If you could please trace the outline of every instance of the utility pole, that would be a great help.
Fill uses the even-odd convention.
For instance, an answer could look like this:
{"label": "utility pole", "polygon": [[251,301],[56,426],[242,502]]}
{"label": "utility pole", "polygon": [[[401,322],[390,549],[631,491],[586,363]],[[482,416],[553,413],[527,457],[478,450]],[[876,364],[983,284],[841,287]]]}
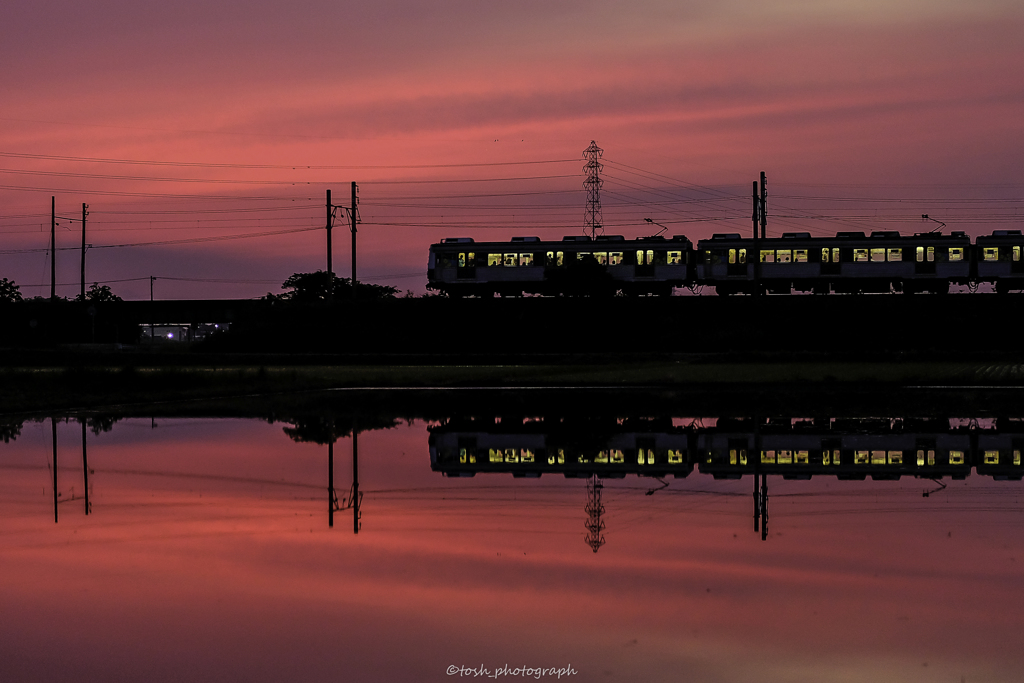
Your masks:
{"label": "utility pole", "polygon": [[596,474],[590,477],[587,484],[587,503],[585,507],[587,518],[585,525],[587,532],[585,541],[591,548],[594,553],[598,552],[599,548],[605,544],[605,539],[603,533],[605,526],[602,516],[605,511],[602,501],[602,493],[603,485]]}
{"label": "utility pole", "polygon": [[85,299],[86,252],[86,222],[88,205],[84,203],[82,205],[82,233],[81,256],[81,284],[80,295],[83,302]]}
{"label": "utility pole", "polygon": [[761,193],[760,206],[760,214],[761,238],[766,239],[766,226],[767,218],[766,213],[767,203],[766,173],[763,170],[760,174]]}
{"label": "utility pole", "polygon": [[351,182],[351,207],[349,212],[352,246],[352,252],[351,256],[352,260],[351,279],[353,301],[357,298],[357,224],[359,223],[358,206],[357,186],[356,182]]}
{"label": "utility pole", "polygon": [[55,196],[51,196],[51,201],[51,287],[50,297],[51,301],[56,300],[55,255],[56,248],[55,241],[55,229],[56,225],[55,204]]}
{"label": "utility pole", "polygon": [[760,202],[758,187],[758,183],[755,179],[753,182],[752,199],[753,203],[753,212],[752,216],[753,226],[753,253],[749,255],[749,260],[753,262],[754,279],[753,296],[756,297],[760,296],[760,245],[759,236]]}
{"label": "utility pole", "polygon": [[331,189],[326,189],[326,206],[327,264],[328,300],[333,300],[333,291],[332,232],[334,217],[334,208],[332,204]]}
{"label": "utility pole", "polygon": [[587,201],[584,232],[589,230],[591,239],[595,239],[599,231],[603,233],[600,189],[603,184],[599,174],[603,169],[603,165],[598,161],[603,155],[603,150],[596,145],[596,141],[592,141],[590,145],[583,153],[583,157],[587,162],[583,169],[587,175],[583,185],[587,192]]}

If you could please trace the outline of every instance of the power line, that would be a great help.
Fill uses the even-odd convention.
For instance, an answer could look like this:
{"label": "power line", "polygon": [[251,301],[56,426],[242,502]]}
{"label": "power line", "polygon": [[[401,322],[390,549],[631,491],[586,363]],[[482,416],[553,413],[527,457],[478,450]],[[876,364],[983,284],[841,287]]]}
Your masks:
{"label": "power line", "polygon": [[390,170],[415,169],[491,167],[554,164],[576,162],[576,159],[559,159],[472,163],[392,165],[318,165],[296,164],[249,164],[163,161],[159,160],[142,160],[83,157],[5,152],[0,151],[0,157],[28,159],[133,165],[208,168],[304,170]]}

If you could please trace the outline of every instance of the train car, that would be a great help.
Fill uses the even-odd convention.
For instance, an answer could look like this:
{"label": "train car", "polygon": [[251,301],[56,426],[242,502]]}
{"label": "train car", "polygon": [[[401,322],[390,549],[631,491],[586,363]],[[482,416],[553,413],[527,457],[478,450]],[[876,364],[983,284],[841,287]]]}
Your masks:
{"label": "train car", "polygon": [[737,479],[747,474],[781,475],[786,479],[808,479],[815,475],[826,475],[848,480],[894,480],[906,475],[931,479],[945,477],[964,480],[970,473],[975,452],[969,434],[950,432],[947,421],[904,425],[895,429],[887,420],[835,420],[830,423],[799,426],[781,425],[762,425],[756,438],[761,442],[756,450],[752,425],[745,421],[721,421],[716,429],[702,431],[698,436],[697,447],[700,471],[720,479]]}
{"label": "train car", "polygon": [[577,425],[539,420],[506,420],[499,422],[480,420],[458,420],[430,429],[429,444],[432,469],[450,477],[470,477],[478,473],[510,473],[516,477],[536,478],[545,473],[562,475],[567,478],[585,478],[596,474],[604,478],[622,478],[629,474],[643,476],[684,478],[692,472],[693,466],[690,457],[692,433],[666,425],[644,423],[624,424],[613,421],[591,421]]}
{"label": "train car", "polygon": [[1024,236],[1020,230],[996,230],[990,235],[976,237],[975,244],[976,277],[978,281],[992,284],[997,293],[1024,290]]}
{"label": "train car", "polygon": [[509,242],[476,242],[471,238],[447,238],[430,247],[428,266],[428,288],[454,297],[473,296],[521,296],[527,293],[554,296],[574,294],[670,295],[673,287],[690,286],[694,280],[694,254],[690,240],[681,234],[668,239],[661,237],[644,237],[629,241],[616,234],[593,238],[582,236],[568,236],[559,241],[544,241],[537,237],[515,237]]}
{"label": "train car", "polygon": [[969,284],[972,280],[972,246],[966,233],[954,232],[949,235],[928,232],[905,237],[894,231],[876,231],[867,236],[862,232],[840,232],[834,237],[813,237],[807,232],[784,233],[782,237],[757,240],[757,255],[754,238],[744,238],[737,234],[714,234],[711,239],[697,242],[696,284],[715,287],[717,294],[753,293],[757,279],[765,292],[785,295],[794,291],[819,293],[948,292],[950,284]]}

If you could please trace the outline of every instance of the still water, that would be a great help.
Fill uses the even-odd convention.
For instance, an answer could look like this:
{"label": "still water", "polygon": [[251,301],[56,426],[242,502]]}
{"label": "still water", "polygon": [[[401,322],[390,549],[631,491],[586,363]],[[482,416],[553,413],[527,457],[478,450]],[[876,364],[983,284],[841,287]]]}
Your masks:
{"label": "still water", "polygon": [[1024,543],[1019,454],[1024,423],[1009,418],[985,419],[779,421],[667,416],[571,420],[465,414],[442,420],[384,419],[354,438],[342,427],[241,418],[160,416],[86,421],[84,458],[82,425],[77,417],[37,418],[7,426],[0,447],[0,681],[414,681],[535,679],[587,681],[1019,681],[1024,670]]}

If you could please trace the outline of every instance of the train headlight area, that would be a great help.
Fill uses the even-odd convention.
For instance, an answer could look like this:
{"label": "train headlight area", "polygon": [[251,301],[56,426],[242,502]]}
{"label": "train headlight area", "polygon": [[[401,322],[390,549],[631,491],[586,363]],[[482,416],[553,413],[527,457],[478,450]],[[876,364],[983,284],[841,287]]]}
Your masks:
{"label": "train headlight area", "polygon": [[896,231],[840,232],[833,237],[813,237],[807,232],[784,233],[779,237],[758,239],[742,237],[739,233],[721,233],[693,244],[685,235],[659,236],[627,240],[622,235],[567,236],[558,241],[518,236],[507,242],[476,242],[469,237],[448,238],[430,247],[428,266],[428,287],[453,297],[589,294],[670,295],[674,288],[708,287],[720,295],[765,294],[948,293],[954,284],[974,289],[986,283],[999,293],[1024,290],[1024,237],[1021,230],[998,230],[972,241],[965,232],[902,234]]}

